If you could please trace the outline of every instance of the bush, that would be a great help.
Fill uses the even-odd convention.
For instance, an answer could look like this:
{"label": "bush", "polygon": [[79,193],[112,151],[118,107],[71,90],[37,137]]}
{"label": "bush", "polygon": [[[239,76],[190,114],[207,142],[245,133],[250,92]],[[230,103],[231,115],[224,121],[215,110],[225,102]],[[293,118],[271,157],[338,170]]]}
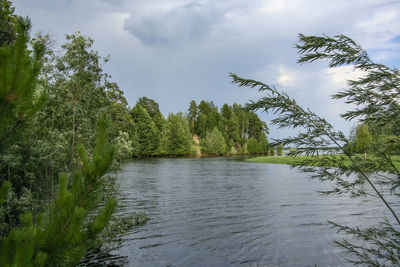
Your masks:
{"label": "bush", "polygon": [[201,142],[201,150],[202,154],[213,155],[222,155],[226,153],[227,149],[225,139],[219,130],[215,127],[211,133],[207,132],[205,137]]}

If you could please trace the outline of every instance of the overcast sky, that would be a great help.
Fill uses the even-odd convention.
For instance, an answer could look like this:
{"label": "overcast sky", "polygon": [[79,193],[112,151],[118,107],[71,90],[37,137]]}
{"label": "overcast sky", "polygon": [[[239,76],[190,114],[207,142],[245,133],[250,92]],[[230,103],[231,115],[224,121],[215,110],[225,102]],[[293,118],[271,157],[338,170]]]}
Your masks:
{"label": "overcast sky", "polygon": [[[103,67],[125,92],[129,105],[133,106],[139,97],[146,96],[157,101],[164,115],[187,110],[190,100],[211,100],[217,105],[238,103],[242,104],[263,96],[254,89],[240,88],[232,84],[228,74],[232,71],[240,76],[259,80],[285,91],[302,105],[325,117],[337,127],[347,133],[352,123],[344,122],[338,115],[348,109],[343,102],[331,99],[330,95],[346,86],[346,80],[360,75],[348,67],[329,69],[324,61],[307,65],[297,65],[298,54],[294,47],[299,33],[314,35],[342,33],[354,39],[364,47],[376,61],[398,67],[400,62],[400,1],[372,0],[223,0],[216,1],[155,0],[14,0],[17,14],[31,17],[34,32],[48,32],[59,46],[64,43],[65,35],[78,31],[94,39],[96,48],[102,56],[110,55],[112,60]],[[286,133],[271,127],[271,137],[278,137]],[[268,123],[270,116],[263,114],[262,118]]]}

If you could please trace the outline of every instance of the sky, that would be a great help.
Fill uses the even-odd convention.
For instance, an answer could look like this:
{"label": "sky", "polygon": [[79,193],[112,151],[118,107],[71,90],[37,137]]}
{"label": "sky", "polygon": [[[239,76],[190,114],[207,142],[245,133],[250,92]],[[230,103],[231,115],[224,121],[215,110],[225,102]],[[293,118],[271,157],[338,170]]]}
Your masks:
{"label": "sky", "polygon": [[[186,112],[190,101],[194,100],[198,103],[202,100],[212,101],[220,107],[225,103],[231,104],[236,103],[243,104],[260,98],[264,95],[255,89],[238,87],[232,83],[228,73],[234,73],[242,77],[255,79],[276,87],[296,99],[299,104],[310,109],[330,122],[338,129],[347,133],[356,122],[346,122],[339,116],[351,107],[340,100],[331,100],[331,95],[346,87],[346,80],[358,78],[362,74],[347,66],[330,69],[325,61],[302,65],[295,63],[299,57],[295,48],[299,33],[307,35],[334,35],[340,33],[348,36],[360,44],[376,62],[383,63],[393,67],[400,67],[400,1],[384,0],[231,0],[205,0],[201,1],[173,0],[13,0],[17,15],[30,16],[33,26],[32,32],[49,33],[58,48],[65,42],[65,35],[78,31],[94,39],[96,48],[103,57],[110,55],[111,60],[103,68],[123,90],[130,106],[134,106],[139,97],[146,96],[157,101],[163,114]],[[273,114],[259,113],[261,118],[270,126],[270,137],[277,138],[293,134],[289,131],[282,131],[268,124]]]}

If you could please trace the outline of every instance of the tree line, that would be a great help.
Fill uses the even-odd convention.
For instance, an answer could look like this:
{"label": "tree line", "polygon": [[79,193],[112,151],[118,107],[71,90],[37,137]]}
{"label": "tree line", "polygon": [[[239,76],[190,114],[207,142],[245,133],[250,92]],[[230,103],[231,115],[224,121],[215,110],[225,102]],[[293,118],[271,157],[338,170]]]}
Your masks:
{"label": "tree line", "polygon": [[202,154],[213,155],[259,153],[266,153],[268,150],[268,142],[267,137],[268,129],[266,123],[261,120],[256,113],[247,111],[240,105],[235,103],[231,106],[225,103],[220,110],[213,102],[202,101],[197,105],[194,100],[191,101],[187,113],[169,114],[166,120],[160,111],[158,103],[153,100],[146,97],[141,97],[131,111],[131,114],[134,122],[132,135],[133,151],[133,156],[171,156],[192,155],[196,154],[196,145],[195,140],[199,140],[199,147]]}
{"label": "tree line", "polygon": [[[348,143],[346,149],[350,150],[353,153],[357,153],[364,154],[364,158],[366,158],[368,153],[379,153],[380,149],[387,147],[384,149],[391,149],[391,153],[397,154],[399,148],[398,141],[398,137],[400,133],[398,125],[393,122],[387,122],[384,124],[374,121],[370,121],[366,123],[361,123],[351,129]],[[390,148],[386,146],[390,143]]]}

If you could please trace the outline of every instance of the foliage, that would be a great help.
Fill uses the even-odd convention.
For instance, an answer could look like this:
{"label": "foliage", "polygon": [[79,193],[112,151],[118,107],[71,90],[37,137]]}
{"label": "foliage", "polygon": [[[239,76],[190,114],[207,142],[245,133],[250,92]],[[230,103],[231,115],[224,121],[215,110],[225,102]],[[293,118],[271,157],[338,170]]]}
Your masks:
{"label": "foliage", "polygon": [[[119,132],[132,128],[132,120],[123,93],[116,84],[109,81],[109,75],[102,71],[101,65],[104,61],[93,48],[93,39],[82,36],[79,32],[68,36],[61,52],[57,54],[52,49],[52,42],[47,35],[37,35],[33,40],[29,39],[30,20],[17,17],[17,39],[11,45],[0,47],[2,59],[0,63],[1,73],[0,124],[5,127],[0,127],[0,181],[9,180],[13,186],[3,210],[5,215],[0,218],[7,227],[1,227],[2,234],[6,234],[8,230],[21,224],[20,217],[27,209],[22,200],[29,196],[33,203],[50,202],[55,196],[59,172],[73,173],[81,163],[77,152],[78,144],[84,145],[89,154],[93,152],[96,138],[96,124],[99,114],[106,112],[112,116],[112,131],[107,139],[113,144],[123,140],[119,138]],[[130,156],[128,150],[120,149],[114,163]],[[32,210],[34,217],[40,210],[35,208]]]}
{"label": "foliage", "polygon": [[195,124],[196,116],[197,118],[198,108],[196,103],[193,99],[190,103],[188,110],[189,121],[190,130],[193,135],[194,132]]}
{"label": "foliage", "polygon": [[128,133],[126,132],[120,131],[118,136],[114,139],[116,151],[115,160],[118,162],[132,158],[133,154],[133,146],[132,141]]}
{"label": "foliage", "polygon": [[[278,156],[276,157],[262,156],[249,159],[248,161],[258,162],[283,164],[296,165],[302,164],[303,165],[313,166],[318,164],[322,164],[324,166],[328,167],[331,162],[341,160],[344,165],[348,167],[351,166],[351,161],[347,158],[343,158],[343,155],[339,154],[334,154],[329,156],[333,158],[333,160],[325,160],[326,155],[312,156],[305,156],[299,155],[295,157],[289,156]],[[394,165],[398,168],[400,168],[400,155],[395,155],[391,157]],[[314,161],[315,157],[320,157],[322,159],[319,163]],[[374,155],[370,155],[371,160],[378,159]],[[358,156],[362,156],[361,154]]]}
{"label": "foliage", "polygon": [[160,134],[163,129],[164,123],[164,118],[162,114],[159,109],[159,104],[155,101],[146,97],[143,97],[139,98],[136,104],[136,105],[140,105],[144,108],[151,118],[157,128],[158,134],[159,132]]}
{"label": "foliage", "polygon": [[[1,207],[0,218],[1,223],[0,234],[6,233],[13,227],[19,225],[21,213],[28,210],[29,206],[34,207],[36,202],[26,203],[26,199],[32,199],[32,194],[26,187],[31,186],[34,182],[34,177],[19,175],[24,173],[24,163],[29,156],[25,149],[18,144],[21,140],[25,141],[27,129],[29,129],[33,118],[39,109],[43,107],[47,98],[46,94],[35,94],[35,88],[42,63],[44,48],[40,43],[34,43],[30,52],[27,47],[30,25],[29,19],[24,19],[20,17],[16,17],[16,31],[17,33],[15,42],[7,46],[0,47],[0,182],[8,181],[13,187],[14,191],[7,196],[5,206]],[[37,166],[32,165],[32,168]]]}
{"label": "foliage", "polygon": [[248,149],[249,153],[256,154],[258,150],[258,146],[257,146],[258,144],[257,140],[253,137],[249,139],[248,145]]}
{"label": "foliage", "polygon": [[[19,196],[10,188],[19,184],[10,173],[1,172],[0,204],[2,204],[0,215],[2,225],[0,241],[0,262],[7,266],[35,266],[74,265],[78,263],[88,248],[94,245],[98,235],[108,222],[117,202],[111,198],[107,199],[103,209],[97,209],[102,202],[101,193],[105,179],[104,175],[109,169],[114,153],[114,148],[108,142],[109,120],[104,116],[99,118],[94,150],[91,157],[82,146],[78,147],[80,168],[75,168],[73,173],[60,174],[60,180],[57,197],[50,201],[49,208],[41,212],[36,211],[33,206],[37,200],[27,188],[20,187]],[[0,102],[0,117],[2,121],[0,125],[0,160],[1,166],[14,164],[13,159],[24,168],[26,162],[32,161],[31,154],[25,155],[18,145],[26,131],[33,129],[35,120],[46,99],[45,95],[37,95],[35,90],[44,52],[44,45],[40,42],[33,43],[33,53],[27,49],[28,35],[30,24],[28,19],[18,18],[17,38],[14,44],[0,48],[1,64],[0,83],[1,87]],[[11,208],[14,216],[20,215],[21,226],[13,223],[18,219],[10,219]],[[22,179],[31,179],[36,182],[39,178],[32,174],[32,178],[21,176]],[[27,211],[23,206],[31,206],[31,210]],[[25,161],[17,160],[24,157]],[[5,216],[8,220],[4,221]]]}
{"label": "foliage", "polygon": [[[384,219],[378,226],[369,228],[352,228],[334,224],[337,229],[353,236],[358,242],[344,240],[336,243],[346,250],[349,256],[348,261],[357,264],[366,264],[372,266],[387,266],[398,265],[400,257],[399,252],[400,221],[397,214],[386,200],[387,195],[392,194],[397,197],[400,183],[400,174],[399,169],[392,160],[394,141],[383,141],[380,147],[374,150],[375,155],[373,159],[364,160],[347,148],[349,141],[342,132],[335,130],[331,124],[308,109],[303,109],[291,98],[286,94],[258,81],[244,79],[232,74],[233,82],[242,86],[257,87],[261,91],[265,92],[266,96],[248,105],[249,110],[262,109],[266,111],[274,111],[277,116],[271,123],[283,128],[297,128],[300,133],[296,136],[274,141],[273,145],[293,145],[298,149],[294,152],[290,152],[292,156],[303,154],[313,156],[322,151],[325,156],[314,157],[303,161],[297,166],[301,170],[310,174],[312,178],[333,182],[335,187],[331,190],[322,193],[327,194],[348,194],[353,197],[362,196],[371,196],[379,198],[392,216]],[[350,110],[342,115],[345,119],[359,119],[362,123],[380,125],[399,125],[400,119],[399,89],[400,75],[397,69],[373,62],[368,56],[367,52],[347,36],[339,35],[332,37],[325,36],[321,37],[299,35],[300,41],[297,47],[301,56],[298,63],[312,62],[319,59],[328,59],[330,68],[349,64],[366,74],[362,78],[348,81],[348,88],[332,96],[337,99],[346,99],[346,103],[357,105],[354,110]],[[343,153],[336,158],[328,155],[339,151]],[[351,164],[344,164],[346,158]]]}
{"label": "foliage", "polygon": [[[189,107],[188,120],[192,134],[198,135],[199,137],[204,138],[206,134],[216,128],[220,131],[225,139],[227,147],[231,150],[240,153],[265,153],[267,140],[266,135],[268,131],[267,125],[253,112],[244,110],[240,105],[235,103],[231,106],[225,103],[219,111],[217,106],[215,106],[213,102],[201,101],[199,105],[196,105],[196,102],[192,100]],[[252,147],[255,148],[251,151],[246,150],[247,144],[252,138],[257,139],[257,144]]]}
{"label": "foliage", "polygon": [[158,154],[159,145],[160,139],[159,132],[155,123],[150,116],[145,108],[138,104],[132,109],[132,116],[135,124],[134,133],[134,138],[135,138],[134,142],[136,149],[135,154],[139,156],[152,156]]}
{"label": "foliage", "polygon": [[355,140],[356,138],[356,151],[359,153],[366,153],[371,144],[372,140],[372,138],[370,134],[368,129],[368,125],[364,124],[362,124],[357,128],[356,135]]}
{"label": "foliage", "polygon": [[175,114],[170,114],[167,119],[166,124],[164,128],[164,140],[162,145],[163,149],[162,154],[179,156],[180,155],[187,155],[191,152],[192,137],[187,120],[184,119],[181,114],[173,115]]}
{"label": "foliage", "polygon": [[208,132],[205,137],[201,142],[201,151],[203,154],[212,155],[221,155],[226,153],[227,151],[226,142],[225,144],[225,139],[219,130],[215,127],[212,131],[213,132]]}
{"label": "foliage", "polygon": [[283,148],[282,144],[278,145],[276,149],[277,153],[277,156],[282,156]]}
{"label": "foliage", "polygon": [[[221,133],[224,138],[227,149],[217,154],[224,154],[228,152],[231,154],[242,153],[266,153],[268,141],[267,137],[268,129],[265,122],[261,121],[256,113],[244,110],[240,105],[234,104],[231,106],[224,104],[220,111],[213,102],[201,101],[198,106],[194,100],[190,102],[187,115],[177,114],[170,114],[166,121],[160,112],[158,103],[154,100],[146,97],[140,97],[130,112],[133,123],[130,129],[134,152],[134,156],[144,157],[149,156],[165,156],[198,155],[197,148],[192,148],[192,136],[196,136],[201,139],[205,139],[208,133],[210,133],[216,128]],[[248,142],[253,142],[250,149],[248,149]],[[201,151],[205,151],[204,147]]]}
{"label": "foliage", "polygon": [[252,154],[259,154],[266,153],[266,152],[268,149],[268,142],[266,138],[260,138],[260,140],[255,139],[257,138],[251,137],[248,142],[248,146],[247,148],[249,153]]}
{"label": "foliage", "polygon": [[0,46],[5,46],[10,45],[15,41],[16,37],[17,27],[16,22],[18,19],[16,15],[14,15],[14,11],[15,9],[12,5],[10,1],[6,0],[0,0]]}
{"label": "foliage", "polygon": [[89,211],[94,210],[101,201],[99,194],[105,179],[104,175],[108,170],[113,159],[114,148],[107,144],[106,131],[108,126],[105,117],[99,119],[99,124],[95,152],[91,161],[82,145],[78,148],[83,167],[75,172],[71,186],[68,186],[69,175],[61,174],[57,198],[51,203],[50,210],[38,215],[35,224],[31,212],[25,213],[22,218],[23,226],[19,228],[13,228],[8,235],[1,238],[0,243],[0,261],[6,265],[29,266],[37,265],[42,266],[66,265],[71,266],[77,264],[86,252],[96,241],[96,237],[103,229],[108,222],[116,206],[116,200],[108,199],[104,208],[96,217],[89,217]]}
{"label": "foliage", "polygon": [[275,147],[271,147],[269,150],[269,154],[270,156],[274,156],[275,154]]}
{"label": "foliage", "polygon": [[14,140],[20,138],[16,133],[21,133],[20,129],[27,126],[27,123],[43,105],[47,96],[43,94],[35,99],[34,93],[38,75],[40,71],[42,58],[44,53],[44,48],[40,43],[36,43],[33,48],[33,55],[27,50],[28,34],[31,26],[29,19],[24,19],[20,17],[17,20],[18,28],[18,32],[16,41],[14,45],[0,47],[0,110],[1,114],[0,119],[0,153],[4,151],[9,144]]}

